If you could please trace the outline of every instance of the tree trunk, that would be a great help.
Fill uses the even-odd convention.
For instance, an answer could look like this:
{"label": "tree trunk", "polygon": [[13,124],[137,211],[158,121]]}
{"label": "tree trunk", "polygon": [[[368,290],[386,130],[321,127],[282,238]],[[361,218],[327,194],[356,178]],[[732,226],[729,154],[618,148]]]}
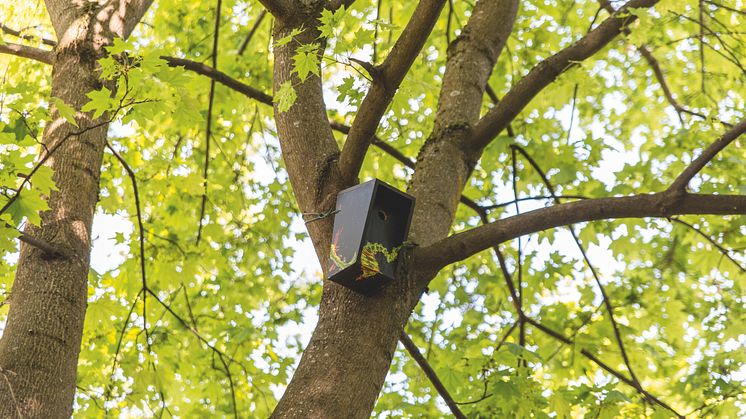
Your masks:
{"label": "tree trunk", "polygon": [[[396,282],[372,297],[362,296],[334,283],[325,282],[318,324],[295,373],[273,415],[279,418],[366,418],[370,416],[385,380],[402,330],[427,285],[437,272],[420,265],[406,253],[400,264]],[[435,128],[420,153],[409,189],[416,202],[409,240],[419,245],[428,245],[448,235],[463,188],[478,157],[465,147],[463,141],[478,118],[483,95],[490,72],[506,41],[518,9],[518,0],[483,0],[478,3],[467,27],[449,48],[449,58],[439,102]],[[295,194],[303,211],[315,208],[317,213],[332,207],[333,198],[341,187],[333,142],[322,153],[317,141],[307,141],[303,137],[328,130],[319,80],[315,78],[298,86],[298,102],[286,113],[275,112],[283,153]],[[292,75],[291,58],[294,52],[293,46],[275,49],[275,89]],[[309,224],[309,231],[323,266],[328,254],[331,222]],[[315,201],[307,189],[309,173],[327,177],[324,190],[317,190]],[[278,26],[275,39],[286,36],[290,29]],[[300,45],[314,39],[314,33],[298,39]],[[308,129],[308,118],[321,128],[317,130]],[[451,91],[460,91],[461,95],[452,95]]]}
{"label": "tree trunk", "polygon": [[[100,170],[107,138],[108,116],[93,120],[89,114],[78,112],[76,119],[79,127],[71,126],[53,106],[43,136],[44,153],[53,153],[44,163],[52,169],[58,191],[52,192],[48,201],[50,209],[42,214],[40,227],[27,226],[26,233],[64,250],[64,255],[51,255],[22,242],[16,275],[9,300],[10,308],[0,346],[0,417],[66,418],[71,416],[76,384],[76,371],[87,304],[87,278],[89,267],[92,223],[98,198]],[[78,110],[89,101],[86,94],[104,86],[99,79],[97,60],[106,54],[105,47],[116,37],[127,37],[153,0],[113,1],[99,7],[79,7],[67,1],[48,0],[47,5],[52,22],[59,39],[53,64],[51,95]],[[115,91],[114,82],[106,82],[109,89]]]}
{"label": "tree trunk", "polygon": [[[63,140],[64,142],[45,163],[54,170],[54,179],[59,190],[52,193],[49,202],[50,210],[43,213],[41,227],[27,227],[27,233],[67,250],[71,257],[49,256],[38,249],[23,243],[10,299],[10,309],[5,330],[0,343],[0,372],[4,376],[0,383],[0,417],[19,415],[50,418],[71,416],[78,360],[86,307],[91,228],[99,187],[99,175],[108,127],[105,123],[78,136],[70,135],[78,129],[68,123],[54,110],[44,131],[43,142],[48,150]],[[95,55],[90,44],[82,43],[59,49],[53,69],[52,95],[79,110],[88,100],[85,93],[101,88],[95,69]],[[98,124],[87,116],[78,119],[81,129]]]}

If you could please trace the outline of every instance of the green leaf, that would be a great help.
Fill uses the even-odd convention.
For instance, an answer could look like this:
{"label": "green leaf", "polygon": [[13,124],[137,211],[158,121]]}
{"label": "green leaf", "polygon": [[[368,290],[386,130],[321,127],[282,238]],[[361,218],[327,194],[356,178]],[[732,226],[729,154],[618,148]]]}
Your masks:
{"label": "green leaf", "polygon": [[319,59],[318,54],[319,44],[309,44],[298,48],[296,53],[293,57],[294,63],[294,69],[301,81],[305,81],[309,74],[319,75]]}
{"label": "green leaf", "polygon": [[334,12],[328,9],[322,10],[321,16],[319,20],[321,24],[319,27],[320,37],[324,38],[334,36],[334,30],[339,24],[344,16],[345,12],[344,5]]}
{"label": "green leaf", "polygon": [[39,168],[31,179],[31,182],[35,190],[43,194],[48,194],[52,191],[57,191],[58,189],[53,179],[54,174],[52,168],[45,166],[40,166]]}
{"label": "green leaf", "polygon": [[59,114],[68,122],[76,127],[80,127],[79,126],[75,118],[76,112],[72,107],[66,104],[63,100],[59,98],[53,97],[51,100],[53,104],[56,108]]}
{"label": "green leaf", "polygon": [[87,112],[94,111],[93,118],[97,119],[106,112],[112,110],[112,104],[113,102],[111,96],[112,92],[106,87],[102,87],[100,90],[96,90],[85,94],[91,100],[81,108],[82,111]]}
{"label": "green leaf", "polygon": [[291,82],[288,80],[281,84],[280,88],[275,95],[274,99],[277,104],[279,112],[287,112],[294,103],[297,97],[297,95],[293,87]]}
{"label": "green leaf", "polygon": [[40,225],[41,221],[40,212],[49,209],[47,202],[37,193],[24,190],[14,202],[8,210],[15,223],[20,225],[24,218],[25,217],[31,224]]}
{"label": "green leaf", "polygon": [[275,45],[278,46],[283,46],[291,42],[293,39],[295,37],[303,32],[303,27],[298,27],[300,28],[295,28],[286,36],[279,39],[275,41]]}

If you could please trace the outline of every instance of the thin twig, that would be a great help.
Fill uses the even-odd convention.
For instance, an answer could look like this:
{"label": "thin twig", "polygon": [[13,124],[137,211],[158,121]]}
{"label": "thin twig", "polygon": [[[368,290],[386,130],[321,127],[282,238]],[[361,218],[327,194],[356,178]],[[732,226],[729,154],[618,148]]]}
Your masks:
{"label": "thin twig", "polygon": [[[146,265],[145,252],[144,230],[142,218],[142,214],[136,176],[133,170],[121,155],[111,145],[107,140],[106,146],[112,153],[124,168],[132,184],[135,203],[139,234],[139,243],[140,247],[139,252],[142,289],[147,289]],[[151,349],[152,351],[147,322],[147,297],[143,293],[143,329],[145,333],[147,350],[150,355]]]}
{"label": "thin twig", "polygon": [[438,393],[443,399],[446,404],[455,417],[459,419],[465,419],[466,417],[461,411],[456,403],[450,395],[445,387],[437,375],[428,362],[422,355],[417,347],[404,330],[400,336],[400,340],[408,352],[417,363],[433,385]]}
{"label": "thin twig", "polygon": [[[238,51],[239,56],[243,55],[246,49],[257,30],[262,22],[267,13],[267,10],[262,10],[258,17],[256,19],[252,27],[246,37],[243,41]],[[213,65],[214,68],[218,68],[214,64]]]}
{"label": "thin twig", "polygon": [[746,117],[744,119],[732,127],[713,143],[709,146],[688,166],[684,169],[671,185],[668,190],[677,193],[684,192],[690,182],[716,155],[731,143],[741,136],[746,130]]}
{"label": "thin twig", "polygon": [[[518,306],[520,311],[522,311],[523,303],[523,294],[522,275],[523,271],[522,266],[522,237],[518,237],[518,246],[516,260],[516,270],[518,277]],[[518,201],[517,172],[517,168],[516,149],[511,149],[511,165],[512,169],[511,176],[511,181],[514,198],[514,204],[516,215],[520,215],[520,207]],[[526,346],[525,329],[525,322],[519,318],[519,344],[522,348]],[[518,365],[526,366],[525,360],[520,360]]]}
{"label": "thin twig", "polygon": [[382,0],[376,0],[376,13],[374,29],[374,33],[372,49],[372,57],[371,61],[374,65],[377,61],[377,50],[379,30],[379,25],[381,6]]}
{"label": "thin twig", "polygon": [[[205,157],[203,169],[203,173],[204,189],[201,198],[200,210],[198,222],[198,229],[197,233],[196,244],[199,245],[201,239],[207,199],[208,185],[208,177],[210,157],[211,134],[213,109],[216,81],[211,77],[208,103],[207,122],[205,140]],[[214,29],[212,52],[212,68],[217,70],[218,45],[222,0],[217,0],[216,13]]]}
{"label": "thin twig", "polygon": [[567,129],[567,134],[566,143],[569,144],[570,142],[571,137],[571,133],[574,121],[576,106],[577,95],[578,89],[578,85],[577,82],[574,86],[572,102],[571,113],[568,130]]}
{"label": "thin twig", "polygon": [[[529,201],[534,200],[549,200],[555,198],[551,196],[530,196],[528,197],[523,197],[509,201],[504,202],[496,204],[488,205],[483,205],[482,208],[486,210],[490,210],[504,207],[515,204],[517,202]],[[582,195],[557,195],[558,198],[565,199],[590,199],[590,197]]]}
{"label": "thin twig", "polygon": [[195,337],[212,351],[215,356],[216,354],[224,367],[224,372],[229,381],[233,406],[234,417],[238,418],[237,408],[234,385],[233,384],[232,374],[226,359],[234,363],[240,364],[240,363],[214,346],[181,316],[173,310],[171,306],[162,301],[152,289],[148,288],[143,291],[149,294],[175,318],[178,322],[195,336]]}
{"label": "thin twig", "polygon": [[694,231],[710,243],[719,250],[721,254],[731,261],[734,264],[738,267],[741,272],[746,272],[746,268],[731,256],[730,251],[718,243],[711,237],[700,229],[689,223],[680,219],[675,217],[671,217],[670,219],[672,222],[680,224]]}
{"label": "thin twig", "polygon": [[32,35],[26,35],[22,32],[26,29],[20,30],[16,30],[7,26],[0,22],[0,31],[17,38],[22,39],[28,41],[34,41],[38,40],[43,44],[48,46],[55,47],[57,44],[57,42],[53,40],[41,37],[37,37]]}
{"label": "thin twig", "polygon": [[[129,320],[135,308],[140,296],[143,292],[142,288],[137,294],[131,305],[128,313],[124,320],[120,333],[115,352],[113,359],[111,370],[109,376],[110,383],[113,379],[116,368],[121,347],[126,330],[129,323]],[[105,394],[105,402],[109,401],[111,391],[111,387],[107,387]],[[107,403],[104,403],[105,408]]]}
{"label": "thin twig", "polygon": [[[567,225],[568,228],[586,264],[591,272],[600,291],[613,328],[614,334],[624,362],[629,372],[633,382],[642,390],[642,386],[635,374],[632,368],[617,322],[613,313],[613,307],[610,299],[605,289],[595,268],[591,262],[584,247],[583,246],[572,225]],[[520,146],[513,144],[511,148],[521,153],[539,175],[547,189],[554,198],[556,204],[561,204],[561,199],[557,198],[554,188],[544,171],[532,157]]]}
{"label": "thin twig", "polygon": [[700,46],[699,50],[700,62],[701,86],[702,93],[706,95],[705,80],[705,67],[704,44],[705,46],[704,37],[704,10],[703,1],[699,0],[698,4],[699,12],[699,21],[700,29],[699,36]]}

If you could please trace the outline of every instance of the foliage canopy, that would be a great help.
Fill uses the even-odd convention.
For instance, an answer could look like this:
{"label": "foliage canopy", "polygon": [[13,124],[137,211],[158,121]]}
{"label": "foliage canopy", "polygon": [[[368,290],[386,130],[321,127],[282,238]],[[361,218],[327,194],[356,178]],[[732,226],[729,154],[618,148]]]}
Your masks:
{"label": "foliage canopy", "polygon": [[[320,75],[330,121],[340,127],[351,124],[376,73],[369,64],[382,63],[411,17],[417,2],[363,1],[319,14],[317,41],[300,44],[292,58],[295,78],[282,83],[271,98],[273,50],[296,42],[304,27],[272,42],[274,18],[256,1],[185,2],[158,0],[128,40],[116,39],[99,62],[102,79],[115,80],[117,88],[90,91],[88,104],[79,110],[50,95],[50,66],[32,60],[0,54],[0,206],[12,203],[0,216],[0,249],[7,255],[0,264],[0,291],[9,296],[15,275],[15,255],[23,223],[40,223],[39,212],[48,208],[45,198],[55,187],[50,169],[42,165],[11,202],[43,151],[38,142],[51,105],[73,126],[79,111],[112,118],[102,170],[98,212],[126,221],[114,239],[95,242],[120,252],[103,271],[90,270],[88,305],[78,371],[75,417],[101,417],[103,410],[115,415],[268,416],[291,377],[314,322],[324,276],[298,243],[309,242],[281,155],[272,103],[281,114],[298,105],[297,83]],[[588,358],[598,359],[615,371],[633,370],[643,389],[684,415],[736,417],[746,409],[742,388],[746,379],[745,216],[681,216],[592,222],[539,232],[505,244],[506,266],[517,284],[523,310],[538,326],[517,315],[497,257],[487,250],[439,271],[405,328],[451,396],[468,416],[603,417],[670,417],[672,413]],[[459,205],[452,228],[455,234],[483,223],[553,204],[551,190],[564,201],[657,192],[663,190],[730,125],[743,119],[746,102],[746,38],[740,29],[746,20],[743,0],[665,0],[654,6],[627,10],[639,19],[591,58],[574,63],[538,94],[485,150],[462,194],[479,206]],[[448,50],[472,14],[473,3],[448,2],[375,131],[383,146],[368,151],[359,177],[377,177],[404,190],[413,171],[386,149],[414,159],[433,128]],[[501,98],[545,58],[575,43],[610,15],[597,1],[522,1],[505,49],[495,64],[487,85]],[[381,417],[438,417],[448,410],[417,363],[400,345],[374,412]],[[54,32],[41,2],[5,2],[0,6],[1,46],[12,42],[42,48]],[[746,148],[738,138],[714,158],[689,187],[704,194],[746,194]],[[254,95],[211,80],[198,63],[258,90]],[[564,342],[542,330],[542,325],[566,337]],[[483,115],[496,104],[485,94]],[[334,133],[341,147],[346,137],[340,128]],[[617,325],[610,321],[605,292]]]}

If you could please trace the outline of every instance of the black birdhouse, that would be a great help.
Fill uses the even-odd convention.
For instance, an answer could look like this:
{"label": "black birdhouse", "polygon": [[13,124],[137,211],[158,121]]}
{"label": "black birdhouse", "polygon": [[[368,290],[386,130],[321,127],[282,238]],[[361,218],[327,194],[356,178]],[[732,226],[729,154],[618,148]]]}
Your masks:
{"label": "black birdhouse", "polygon": [[394,279],[397,258],[402,245],[407,237],[414,206],[414,198],[379,180],[375,179],[344,190],[338,193],[328,269],[328,279],[338,283],[363,294],[370,295]]}

